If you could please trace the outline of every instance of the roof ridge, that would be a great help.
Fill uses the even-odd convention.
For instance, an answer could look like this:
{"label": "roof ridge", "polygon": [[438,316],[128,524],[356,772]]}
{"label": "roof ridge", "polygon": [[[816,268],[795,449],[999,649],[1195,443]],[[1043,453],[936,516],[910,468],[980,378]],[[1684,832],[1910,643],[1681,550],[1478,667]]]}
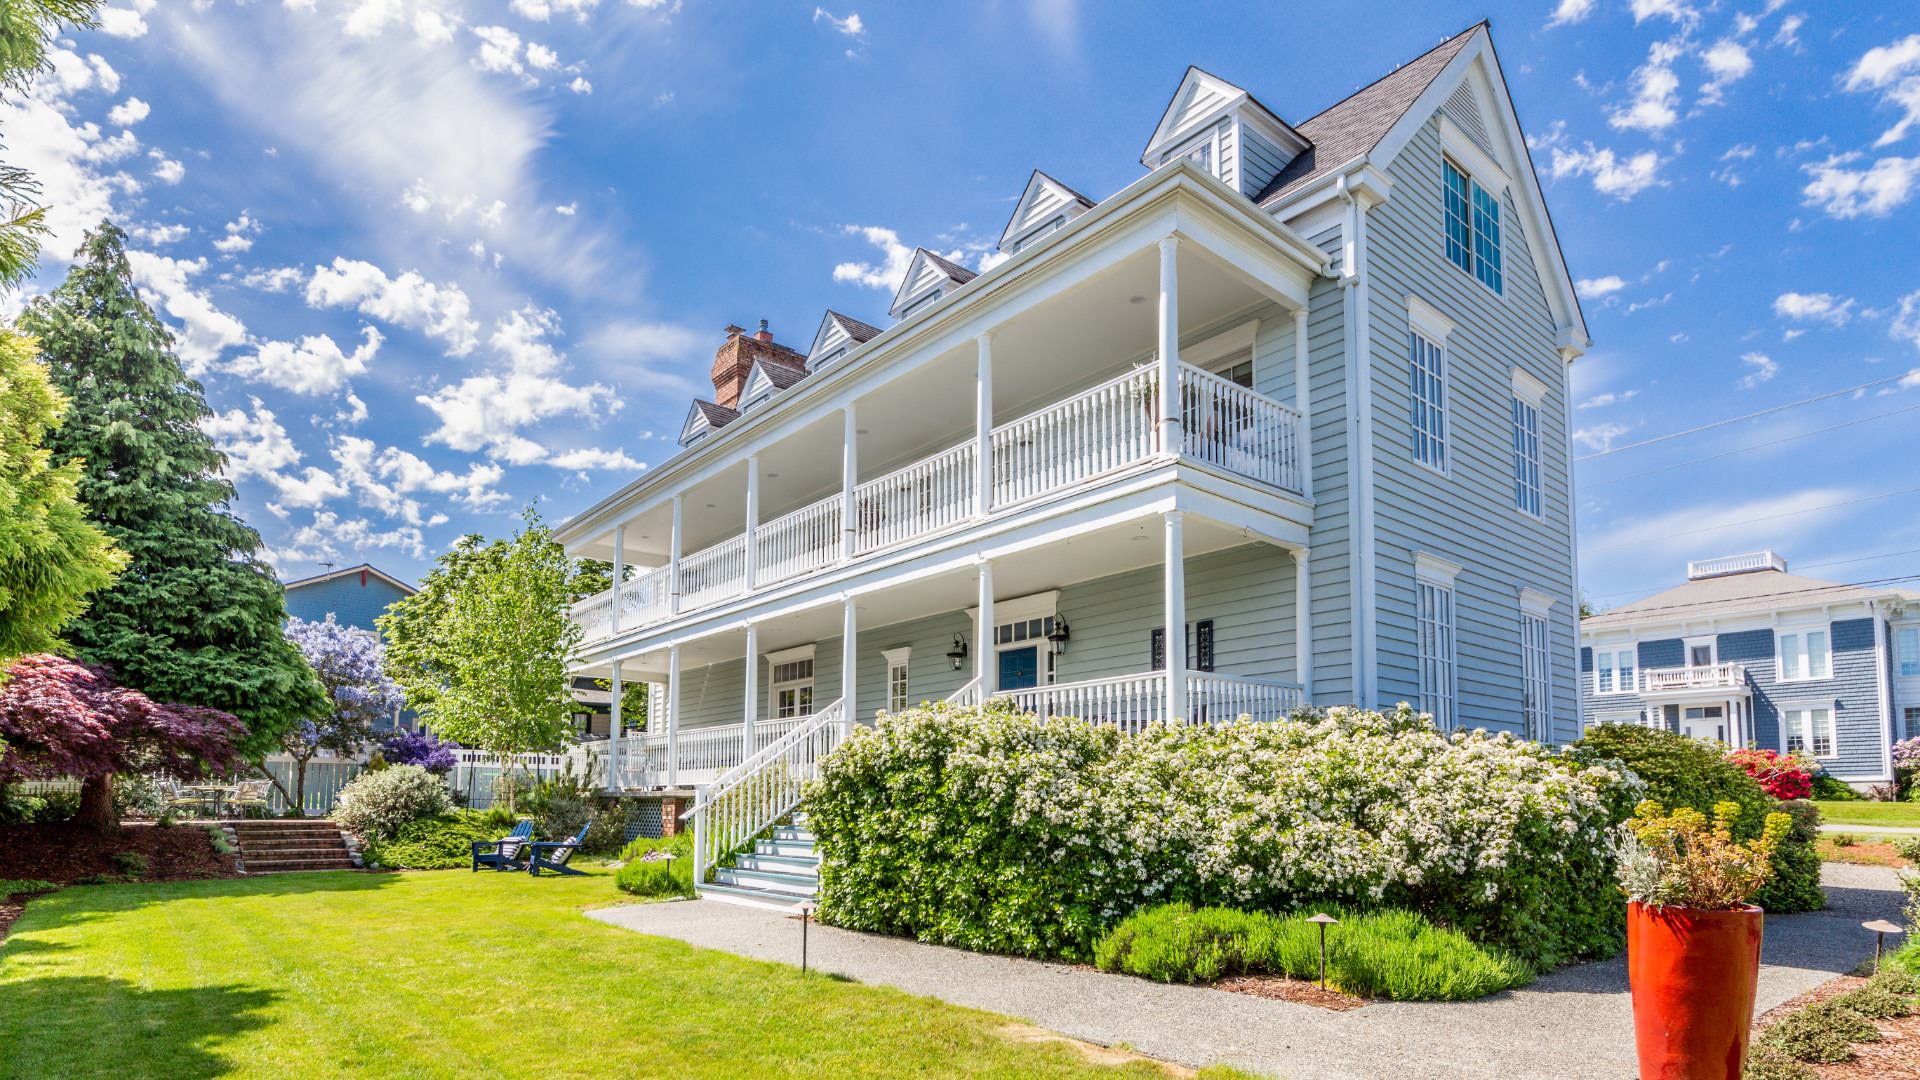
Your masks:
{"label": "roof ridge", "polygon": [[[1301,125],[1307,124],[1359,96],[1412,65],[1483,27],[1490,28],[1491,20],[1484,18],[1460,32],[1446,37],[1431,47],[1401,63],[1395,65],[1382,74],[1302,121]],[[1437,78],[1437,71],[1432,78]]]}
{"label": "roof ridge", "polygon": [[948,273],[950,277],[962,283],[969,281],[978,276],[977,272],[953,262],[929,248],[922,247],[918,249],[925,253],[931,261]]}

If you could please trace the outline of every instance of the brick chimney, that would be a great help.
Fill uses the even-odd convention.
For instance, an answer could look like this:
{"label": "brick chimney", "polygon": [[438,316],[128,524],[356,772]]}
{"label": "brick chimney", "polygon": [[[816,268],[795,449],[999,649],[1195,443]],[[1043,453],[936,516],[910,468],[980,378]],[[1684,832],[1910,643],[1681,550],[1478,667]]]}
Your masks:
{"label": "brick chimney", "polygon": [[805,370],[805,355],[775,342],[766,320],[761,320],[757,331],[750,335],[740,326],[730,325],[725,328],[726,340],[717,351],[711,370],[716,402],[729,408],[737,408],[747,378],[755,361],[763,359],[769,362],[800,370]]}

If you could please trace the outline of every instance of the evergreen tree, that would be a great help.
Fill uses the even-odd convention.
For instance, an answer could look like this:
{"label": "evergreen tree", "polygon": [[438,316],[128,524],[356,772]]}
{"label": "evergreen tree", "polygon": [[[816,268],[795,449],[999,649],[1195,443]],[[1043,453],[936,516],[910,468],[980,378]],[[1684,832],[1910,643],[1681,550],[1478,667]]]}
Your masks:
{"label": "evergreen tree", "polygon": [[199,424],[209,413],[200,384],[187,377],[171,350],[172,337],[132,286],[123,231],[105,221],[87,237],[64,283],[50,295],[37,299],[21,318],[22,330],[37,335],[55,384],[73,403],[66,423],[47,440],[56,460],[83,459],[79,495],[94,520],[129,557],[129,566],[113,587],[91,596],[89,609],[65,631],[75,655],[86,662],[111,666],[120,682],[156,698],[235,713],[249,728],[240,752],[254,760],[271,749],[288,726],[329,712],[327,695],[295,645],[283,637],[284,590],[259,557],[260,535],[226,509],[236,492],[219,474],[224,459]]}

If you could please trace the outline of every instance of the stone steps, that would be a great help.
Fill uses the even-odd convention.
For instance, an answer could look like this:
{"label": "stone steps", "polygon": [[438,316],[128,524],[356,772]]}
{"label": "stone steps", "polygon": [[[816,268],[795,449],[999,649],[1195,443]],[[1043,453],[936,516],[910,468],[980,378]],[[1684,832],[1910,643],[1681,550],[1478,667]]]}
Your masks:
{"label": "stone steps", "polygon": [[753,851],[736,856],[734,866],[715,869],[713,882],[701,884],[697,890],[701,896],[723,902],[789,912],[797,911],[817,898],[819,858],[813,834],[802,825],[775,826],[771,839],[757,840]]}
{"label": "stone steps", "polygon": [[239,849],[240,864],[248,874],[300,871],[356,869],[360,864],[360,858],[336,825],[329,820],[246,820],[229,823],[225,826]]}

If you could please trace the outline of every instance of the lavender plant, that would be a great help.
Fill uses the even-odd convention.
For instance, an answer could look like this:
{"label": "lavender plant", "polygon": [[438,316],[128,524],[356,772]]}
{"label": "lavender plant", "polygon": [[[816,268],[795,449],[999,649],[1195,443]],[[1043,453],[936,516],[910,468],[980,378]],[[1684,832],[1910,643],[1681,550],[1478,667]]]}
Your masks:
{"label": "lavender plant", "polygon": [[383,672],[384,646],[377,633],[338,624],[330,613],[322,622],[290,617],[284,634],[297,647],[325,689],[330,709],[325,714],[299,722],[283,734],[280,747],[295,760],[293,792],[276,782],[290,806],[303,807],[305,779],[309,763],[322,750],[351,755],[372,740],[373,726],[380,719],[393,717],[405,705],[401,688]]}
{"label": "lavender plant", "polygon": [[388,765],[416,765],[438,775],[443,775],[452,770],[457,762],[453,751],[455,744],[442,741],[429,732],[397,730],[383,740],[380,749],[383,758]]}

